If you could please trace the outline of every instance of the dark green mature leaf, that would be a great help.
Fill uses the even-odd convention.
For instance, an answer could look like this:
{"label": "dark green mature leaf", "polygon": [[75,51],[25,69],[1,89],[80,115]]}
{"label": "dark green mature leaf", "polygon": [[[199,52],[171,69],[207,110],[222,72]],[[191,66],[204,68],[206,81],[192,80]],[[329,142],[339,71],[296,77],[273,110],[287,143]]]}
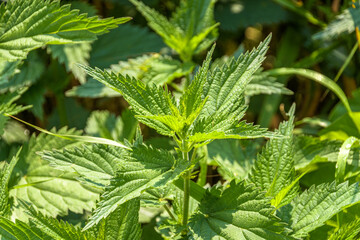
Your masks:
{"label": "dark green mature leaf", "polygon": [[266,145],[258,156],[249,179],[256,186],[267,191],[266,195],[274,199],[280,191],[289,185],[295,179],[294,156],[293,135],[295,111],[295,105],[293,105],[289,111],[289,120],[281,123],[277,132],[285,136],[285,138],[278,139],[274,138],[269,140]]}
{"label": "dark green mature leaf", "polygon": [[119,164],[119,168],[117,172],[117,176],[113,179],[103,195],[102,194],[102,199],[91,218],[85,229],[87,229],[100,222],[102,218],[105,218],[120,205],[130,200],[138,197],[146,190],[152,187],[161,187],[171,183],[175,180],[189,167],[189,163],[182,159],[176,160],[169,152],[162,150],[158,150],[142,145],[140,147],[135,147],[120,159],[123,164]]}
{"label": "dark green mature leaf", "polygon": [[0,216],[6,217],[10,216],[10,211],[9,192],[9,183],[11,175],[13,172],[14,168],[17,163],[19,159],[19,154],[21,150],[11,159],[11,160],[9,164],[5,162],[1,169],[0,170]]}
{"label": "dark green mature leaf", "polygon": [[334,215],[340,212],[342,209],[360,201],[360,190],[358,182],[349,186],[347,181],[338,185],[334,182],[330,184],[322,184],[318,186],[313,186],[294,199],[291,203],[281,208],[278,215],[282,220],[289,224],[289,227],[293,230],[292,235],[295,237],[304,237],[311,231],[321,226]]}
{"label": "dark green mature leaf", "polygon": [[154,119],[155,117],[163,115],[172,115],[172,110],[175,107],[170,94],[168,91],[154,85],[146,85],[142,82],[128,76],[125,77],[120,74],[117,75],[111,72],[101,70],[97,68],[93,69],[89,67],[82,66],[89,75],[108,86],[121,93],[133,108],[133,110],[139,121],[155,129],[161,134],[171,136],[174,134],[171,128],[158,119]]}
{"label": "dark green mature leaf", "polygon": [[340,14],[338,15],[336,19],[332,22],[322,31],[318,33],[313,36],[314,39],[329,40],[333,39],[343,34],[350,34],[355,31],[355,27],[360,27],[360,6],[357,2],[354,9],[352,6],[345,10]]}
{"label": "dark green mature leaf", "polygon": [[100,36],[98,40],[94,41],[92,48],[90,60],[90,65],[99,67],[100,68],[109,68],[111,64],[116,64],[120,61],[125,61],[129,58],[133,58],[146,53],[155,52],[159,52],[164,46],[159,36],[152,32],[147,28],[129,24],[124,24],[126,25],[121,25],[117,28],[112,30],[107,34]]}
{"label": "dark green mature leaf", "polygon": [[183,1],[173,16],[171,20],[169,20],[155,10],[148,7],[140,1],[134,0],[130,0],[148,21],[150,27],[162,37],[165,43],[179,53],[182,60],[187,61],[191,60],[192,55],[205,49],[216,39],[217,35],[213,18],[213,8],[215,1],[211,0],[196,0]]}
{"label": "dark green mature leaf", "polygon": [[58,45],[54,45],[48,46],[48,51],[52,56],[53,58],[58,59],[59,63],[64,64],[68,72],[71,71],[74,75],[81,83],[85,83],[86,79],[86,73],[82,69],[78,68],[76,64],[79,63],[84,65],[88,65],[88,61],[90,57],[91,44],[86,42],[84,43],[76,44]]}
{"label": "dark green mature leaf", "polygon": [[140,202],[138,198],[125,202],[121,205],[106,218],[101,221],[98,226],[97,233],[97,239],[100,240],[139,240],[141,236],[142,232],[141,226],[139,223],[139,218]]}
{"label": "dark green mature leaf", "polygon": [[62,44],[96,40],[96,36],[105,33],[110,29],[115,28],[120,24],[130,20],[129,18],[107,19],[100,19],[96,17],[87,18],[87,14],[81,14],[76,10],[70,10],[70,5],[60,6],[60,1],[52,1],[36,0],[32,1],[16,0],[12,0],[1,4],[0,11],[0,60],[10,61],[14,61],[26,58],[27,53],[32,50],[43,46],[47,44]]}
{"label": "dark green mature leaf", "polygon": [[250,239],[287,239],[281,234],[283,227],[279,221],[273,214],[274,210],[271,206],[268,199],[259,190],[249,186],[245,186],[244,183],[236,183],[233,181],[228,188],[225,189],[220,196],[216,196],[208,192],[201,202],[197,213],[192,216],[189,223],[190,233],[190,239],[204,240],[221,239],[231,239],[235,240]]}
{"label": "dark green mature leaf", "polygon": [[216,18],[220,23],[220,28],[229,31],[235,32],[240,28],[244,28],[250,26],[254,26],[258,24],[265,25],[273,24],[285,21],[291,18],[289,13],[283,8],[272,1],[264,0],[259,0],[255,1],[251,0],[242,0],[238,1],[227,1],[218,3],[215,9],[215,14]]}
{"label": "dark green mature leaf", "polygon": [[[44,214],[52,216],[62,215],[66,215],[70,210],[76,213],[83,213],[84,209],[89,211],[95,206],[95,202],[99,197],[99,190],[84,185],[75,180],[79,175],[69,172],[64,172],[50,167],[48,163],[40,158],[36,153],[40,151],[55,149],[72,148],[84,143],[64,139],[41,133],[38,137],[32,136],[28,144],[24,145],[23,149],[20,155],[19,164],[22,164],[22,171],[27,171],[17,184],[11,191],[11,195],[24,201],[32,203],[35,208]],[[70,134],[74,135],[81,133],[73,129],[69,130],[65,128],[56,131],[57,134]],[[23,214],[21,211],[16,214]],[[29,167],[25,167],[27,163]]]}

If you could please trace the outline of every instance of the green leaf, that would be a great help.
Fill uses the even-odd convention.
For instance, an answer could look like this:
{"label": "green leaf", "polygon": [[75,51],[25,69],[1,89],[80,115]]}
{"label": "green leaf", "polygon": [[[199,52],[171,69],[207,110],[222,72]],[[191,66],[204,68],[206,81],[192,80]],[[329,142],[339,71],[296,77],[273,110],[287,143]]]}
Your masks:
{"label": "green leaf", "polygon": [[1,169],[0,170],[0,215],[5,217],[9,217],[11,212],[10,211],[9,192],[9,183],[11,175],[13,172],[14,168],[17,163],[19,159],[19,154],[21,150],[19,150],[16,155],[12,158],[9,164],[5,162]]}
{"label": "green leaf", "polygon": [[280,94],[291,95],[294,93],[293,92],[285,87],[283,83],[277,82],[277,79],[273,77],[269,76],[270,75],[266,72],[259,72],[261,73],[254,74],[251,79],[250,83],[247,86],[245,91],[245,95],[248,97],[260,94]]}
{"label": "green leaf", "polygon": [[251,186],[245,186],[244,183],[235,183],[234,181],[218,196],[208,192],[200,204],[198,211],[192,216],[188,225],[190,229],[190,239],[206,240],[217,239],[235,239],[239,240],[244,239],[287,239],[281,234],[283,228],[278,219],[273,215],[274,210],[271,206],[268,199],[257,189],[255,189]]}
{"label": "green leaf", "polygon": [[[30,86],[37,82],[38,81],[45,70],[45,65],[42,59],[35,53],[37,52],[31,52],[28,56],[28,58],[24,61],[19,69],[20,72],[17,73],[13,76],[3,81],[0,81],[0,92],[19,90],[20,88]],[[10,64],[14,63],[13,61],[12,63],[8,63]]]}
{"label": "green leaf", "polygon": [[118,28],[112,30],[107,34],[100,36],[99,39],[93,42],[90,60],[90,66],[96,66],[100,68],[109,68],[111,64],[116,64],[120,61],[125,61],[129,58],[133,58],[136,56],[142,55],[145,53],[156,52],[160,52],[164,45],[161,40],[161,38],[154,33],[149,31],[149,29],[135,25],[128,24],[124,24],[119,26]]}
{"label": "green leaf", "polygon": [[85,83],[81,85],[76,86],[66,92],[66,96],[71,97],[82,97],[90,98],[111,97],[118,97],[122,95],[118,92],[93,79],[91,78]]}
{"label": "green leaf", "polygon": [[348,112],[351,112],[351,109],[349,103],[345,94],[342,90],[335,82],[324,75],[315,71],[307,69],[295,68],[279,68],[267,71],[270,75],[277,76],[286,75],[297,74],[308,78],[315,81],[324,86],[336,94],[343,104]]}
{"label": "green leaf", "polygon": [[[90,211],[95,205],[95,201],[99,198],[98,190],[82,184],[77,181],[78,174],[57,170],[49,166],[47,162],[41,159],[36,153],[41,151],[54,149],[72,148],[82,143],[47,135],[42,133],[38,137],[32,136],[28,144],[24,145],[20,155],[19,166],[21,170],[26,170],[23,177],[19,181],[11,190],[11,195],[19,199],[32,203],[35,208],[45,214],[54,217],[58,215],[66,215],[70,210],[76,213],[83,213],[84,209]],[[64,128],[57,131],[56,134],[81,134],[73,129],[69,130]],[[23,214],[21,211],[16,214]]]}
{"label": "green leaf", "polygon": [[329,240],[343,240],[358,239],[360,236],[360,219],[356,219],[346,224],[341,225],[337,231],[332,234],[329,238]]}
{"label": "green leaf", "polygon": [[137,121],[130,112],[127,110],[122,112],[122,116],[114,117],[116,116],[108,111],[93,111],[87,121],[87,125],[85,129],[86,133],[97,137],[106,138],[114,140],[118,140],[122,141],[126,139],[130,141],[134,138],[137,125]]}
{"label": "green leaf", "polygon": [[208,98],[207,102],[202,111],[200,116],[211,116],[221,114],[225,112],[233,114],[228,117],[232,117],[241,112],[243,107],[235,104],[239,101],[251,79],[251,77],[261,65],[265,57],[271,37],[270,35],[255,49],[250,52],[240,55],[240,57],[236,59],[234,58],[229,61],[229,63],[225,64],[220,68],[215,68],[209,77],[207,77],[203,89],[203,95],[202,99]]}
{"label": "green leaf", "polygon": [[[292,183],[295,179],[294,156],[293,135],[295,112],[295,106],[294,104],[288,112],[289,120],[280,124],[277,132],[286,137],[278,139],[274,138],[269,140],[266,145],[262,150],[261,154],[259,154],[249,177],[250,181],[262,190],[266,190],[266,195],[274,199],[280,191]],[[293,198],[296,193],[296,186],[292,192]],[[288,201],[292,199],[284,199],[284,201]]]}
{"label": "green leaf", "polygon": [[127,239],[135,240],[139,240],[142,233],[141,226],[139,223],[139,217],[140,203],[139,199],[133,199],[121,205],[106,218],[99,223],[97,227],[97,239],[100,240],[104,239],[105,240],[129,240]]}
{"label": "green leaf", "polygon": [[343,115],[330,124],[329,126],[319,131],[319,136],[320,134],[321,139],[340,140],[344,141],[348,138],[352,136],[355,137],[360,138],[360,125],[359,121],[360,117],[360,112],[348,112]]}
{"label": "green leaf", "polygon": [[129,103],[132,107],[135,114],[144,117],[136,117],[139,121],[157,130],[161,134],[171,136],[174,134],[170,127],[160,121],[155,119],[151,119],[151,117],[155,117],[161,115],[172,115],[171,109],[174,109],[174,104],[170,94],[168,91],[154,85],[146,85],[142,82],[128,76],[125,77],[120,74],[117,75],[111,72],[101,70],[97,68],[93,69],[85,66],[80,66],[91,76],[100,82],[108,86],[121,93],[123,96]]}
{"label": "green leaf", "polygon": [[90,235],[86,232],[82,232],[81,229],[61,220],[60,221],[56,219],[51,217],[47,217],[38,212],[30,205],[21,201],[20,204],[25,210],[30,217],[29,222],[31,229],[37,229],[49,238],[54,239],[61,239],[68,240],[66,239],[79,240],[84,240],[91,239]]}
{"label": "green leaf", "polygon": [[31,227],[26,224],[25,223],[18,220],[17,219],[15,223],[1,216],[0,217],[0,233],[1,239],[8,240],[44,240],[44,236],[42,232],[37,229]]}
{"label": "green leaf", "polygon": [[248,174],[251,170],[254,161],[256,157],[257,150],[258,144],[252,142],[244,141],[233,139],[228,139],[224,140],[216,140],[210,143],[207,148],[208,152],[209,159],[213,159],[219,166],[218,170],[221,175],[227,180],[231,180],[235,178],[242,179],[247,178]]}
{"label": "green leaf", "polygon": [[215,1],[211,0],[206,0],[194,1],[196,0],[183,1],[171,19],[169,20],[155,10],[148,7],[140,1],[132,0],[131,1],[147,20],[150,27],[163,38],[165,43],[179,53],[183,61],[190,61],[193,54],[203,50],[210,46],[217,36],[216,28],[218,24],[214,24],[213,15],[213,8]]}
{"label": "green leaf", "polygon": [[130,200],[140,196],[142,192],[152,187],[161,187],[171,183],[176,179],[189,167],[189,163],[184,160],[176,160],[169,152],[162,150],[158,150],[142,145],[135,147],[132,150],[121,156],[121,166],[119,163],[119,169],[117,172],[117,176],[113,179],[103,195],[101,200],[85,228],[85,230],[100,222],[101,219],[106,217],[120,205]]}
{"label": "green leaf", "polygon": [[118,24],[121,24],[131,19],[130,18],[106,19],[100,19],[96,17],[87,18],[87,14],[79,14],[79,10],[70,10],[70,5],[66,5],[60,6],[60,1],[51,1],[37,0],[31,1],[17,0],[13,0],[6,3],[2,3],[0,9],[0,21],[1,25],[0,32],[0,60],[14,61],[26,58],[29,51],[43,46],[47,44],[63,44],[80,42],[85,41],[92,41],[96,39],[96,35],[106,33],[109,29],[116,28]]}
{"label": "green leaf", "polygon": [[22,106],[14,104],[14,102],[20,98],[21,94],[23,94],[26,89],[22,89],[22,90],[15,91],[13,92],[9,92],[5,94],[1,94],[0,97],[0,114],[8,114],[13,115],[25,110],[31,107],[32,106]]}
{"label": "green leaf", "polygon": [[335,178],[338,184],[339,183],[344,182],[345,179],[345,175],[346,165],[350,152],[352,145],[359,142],[358,141],[360,140],[354,137],[350,137],[344,142],[340,149],[338,158],[336,166]]}
{"label": "green leaf", "polygon": [[325,29],[320,32],[315,34],[312,39],[319,40],[331,40],[339,36],[346,34],[350,34],[354,32],[356,27],[360,27],[360,6],[358,3],[354,3],[355,7],[354,9],[352,6],[342,12],[341,14],[337,15],[336,19],[329,24]]}
{"label": "green leaf", "polygon": [[78,68],[76,64],[79,63],[84,65],[88,65],[88,61],[90,57],[91,45],[92,44],[84,42],[86,43],[75,44],[59,45],[51,45],[47,47],[49,54],[50,52],[53,58],[58,59],[59,63],[64,64],[68,72],[71,71],[78,80],[82,83],[86,83],[86,73],[82,69]]}
{"label": "green leaf", "polygon": [[121,148],[95,144],[90,147],[84,146],[81,148],[70,149],[47,151],[40,152],[41,157],[49,162],[51,166],[56,168],[65,172],[75,172],[85,180],[99,187],[103,187],[109,184],[111,179],[116,175],[116,172],[122,162],[120,158],[127,153]]}
{"label": "green leaf", "polygon": [[330,184],[322,184],[317,186],[313,186],[294,199],[291,203],[281,208],[278,215],[282,220],[289,224],[289,227],[293,230],[292,235],[295,237],[304,237],[313,230],[321,226],[334,215],[340,212],[342,209],[360,201],[360,189],[358,183],[353,184],[349,186],[347,181],[338,185],[334,182]]}

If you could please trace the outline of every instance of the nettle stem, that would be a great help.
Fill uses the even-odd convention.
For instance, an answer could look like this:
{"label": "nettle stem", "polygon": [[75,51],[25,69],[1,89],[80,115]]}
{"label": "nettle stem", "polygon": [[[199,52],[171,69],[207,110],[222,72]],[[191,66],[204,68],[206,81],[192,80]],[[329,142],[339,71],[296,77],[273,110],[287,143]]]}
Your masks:
{"label": "nettle stem", "polygon": [[[185,226],[187,225],[189,213],[189,209],[190,191],[190,186],[191,170],[189,170],[184,174],[183,179],[184,177],[184,190],[183,209],[183,214],[182,225]],[[189,155],[187,151],[186,153],[187,145],[187,144],[185,140],[182,140],[182,154],[184,159],[188,161],[189,161]]]}

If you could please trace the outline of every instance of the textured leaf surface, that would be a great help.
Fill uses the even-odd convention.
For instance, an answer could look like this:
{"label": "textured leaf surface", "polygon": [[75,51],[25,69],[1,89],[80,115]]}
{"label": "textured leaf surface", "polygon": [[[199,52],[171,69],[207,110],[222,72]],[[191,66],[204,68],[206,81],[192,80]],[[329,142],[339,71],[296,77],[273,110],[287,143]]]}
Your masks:
{"label": "textured leaf surface", "polygon": [[121,148],[107,146],[105,145],[94,145],[90,147],[84,146],[85,147],[60,151],[56,150],[52,151],[45,151],[41,153],[42,158],[49,161],[50,165],[58,169],[68,172],[76,172],[84,179],[96,184],[96,185],[104,187],[110,183],[110,179],[115,176],[116,171],[119,167],[120,163],[124,163],[120,160],[125,154],[125,150]]}
{"label": "textured leaf surface", "polygon": [[101,70],[97,68],[93,69],[89,67],[82,66],[90,76],[119,92],[120,92],[133,108],[135,115],[146,116],[148,118],[137,117],[139,121],[155,129],[160,133],[164,135],[172,136],[173,134],[172,130],[166,125],[160,121],[155,119],[151,119],[151,117],[155,117],[159,115],[170,115],[172,114],[171,110],[174,104],[170,94],[168,91],[154,85],[146,85],[140,81],[134,79],[129,76],[125,77],[119,74],[117,75],[111,72]]}
{"label": "textured leaf surface", "polygon": [[298,197],[297,197],[288,205],[281,208],[278,215],[282,220],[289,224],[289,226],[293,231],[292,235],[295,237],[304,237],[311,231],[321,226],[334,215],[340,212],[344,208],[360,201],[360,189],[358,183],[353,184],[349,186],[347,182],[337,185],[334,182],[330,184],[322,184],[318,186],[314,186],[304,192]]}
{"label": "textured leaf surface", "polygon": [[342,224],[338,230],[329,237],[329,240],[343,240],[358,239],[360,234],[360,219],[358,219],[346,224]]}
{"label": "textured leaf surface", "polygon": [[293,105],[289,112],[289,120],[281,123],[277,131],[286,137],[278,139],[271,139],[267,142],[266,146],[258,156],[249,179],[256,186],[267,191],[266,195],[273,198],[283,189],[291,183],[295,178],[294,157],[293,134],[295,111],[295,105]]}
{"label": "textured leaf surface", "polygon": [[141,226],[139,223],[139,217],[140,203],[139,199],[133,199],[121,205],[113,212],[106,218],[99,223],[97,238],[99,240],[103,239],[106,240],[129,240],[127,239],[135,240],[139,240],[142,233]]}
{"label": "textured leaf surface", "polygon": [[216,1],[208,0],[196,0],[183,1],[171,19],[169,20],[155,10],[148,7],[140,1],[132,0],[131,1],[148,21],[150,27],[162,37],[165,43],[179,53],[181,58],[185,61],[191,60],[192,54],[203,50],[209,46],[216,39],[217,35],[215,28],[213,17],[213,6]]}
{"label": "textured leaf surface", "polygon": [[[52,216],[62,215],[66,215],[69,210],[78,213],[82,213],[84,209],[89,211],[95,206],[95,202],[99,197],[98,190],[81,184],[76,180],[78,174],[60,171],[49,166],[47,162],[41,159],[36,153],[41,151],[55,149],[71,148],[83,143],[81,143],[59,138],[54,136],[48,135],[42,133],[37,137],[33,136],[28,143],[24,146],[20,156],[19,164],[25,167],[21,168],[28,170],[11,192],[11,195],[24,201],[31,202],[36,209],[44,214]],[[81,132],[64,128],[55,132],[58,134],[78,134]],[[27,169],[25,166],[28,165]]]}
{"label": "textured leaf surface", "polygon": [[[327,140],[321,140],[318,138],[307,136],[297,136],[294,141],[295,149],[294,159],[295,163],[295,168],[297,169],[304,168],[310,164],[313,161],[324,159],[330,162],[337,162],[339,151],[341,147],[342,143],[341,141]],[[351,165],[355,167],[359,167],[360,149],[355,147],[351,149],[351,150],[347,159],[347,164]]]}
{"label": "textured leaf surface", "polygon": [[41,232],[49,238],[54,239],[59,239],[86,240],[91,238],[86,232],[82,232],[80,228],[66,222],[49,217],[47,217],[38,212],[31,206],[27,204],[22,202],[21,204],[27,213],[30,217],[29,224],[32,229],[36,229]]}
{"label": "textured leaf surface", "polygon": [[0,233],[1,239],[8,240],[42,240],[46,239],[42,232],[37,229],[32,228],[24,223],[20,221],[17,220],[15,223],[3,217],[0,217]]}
{"label": "textured leaf surface", "polygon": [[268,199],[258,190],[250,186],[245,186],[244,183],[238,183],[232,182],[229,187],[224,190],[220,196],[216,196],[208,193],[201,202],[198,211],[191,217],[189,225],[191,231],[190,235],[190,239],[206,240],[219,239],[231,239],[235,240],[246,239],[286,239],[286,237],[281,235],[283,228],[276,217],[273,214],[274,210],[271,206]]}
{"label": "textured leaf surface", "polygon": [[213,142],[208,145],[208,150],[209,158],[214,159],[219,166],[218,171],[225,179],[230,180],[237,178],[243,179],[247,178],[248,174],[251,170],[254,161],[256,157],[256,149],[257,145],[252,142],[243,141],[227,139],[225,140],[217,140]]}
{"label": "textured leaf surface", "polygon": [[47,44],[62,44],[96,40],[96,35],[105,33],[110,29],[117,27],[117,25],[126,22],[130,18],[106,19],[100,19],[97,17],[92,17],[88,18],[86,14],[79,14],[77,10],[70,10],[70,5],[60,6],[60,1],[54,1],[36,0],[32,1],[12,0],[1,4],[0,15],[0,21],[1,25],[0,32],[0,60],[14,61],[25,58],[28,52],[32,50],[43,46]]}
{"label": "textured leaf surface", "polygon": [[101,219],[106,217],[120,205],[132,199],[140,196],[142,192],[152,187],[161,187],[169,184],[176,179],[189,167],[187,162],[184,160],[176,160],[169,152],[162,150],[158,150],[144,146],[134,147],[134,148],[121,158],[122,164],[117,172],[117,176],[111,181],[111,183],[102,196],[102,199],[95,211],[86,227],[86,229],[98,223]]}

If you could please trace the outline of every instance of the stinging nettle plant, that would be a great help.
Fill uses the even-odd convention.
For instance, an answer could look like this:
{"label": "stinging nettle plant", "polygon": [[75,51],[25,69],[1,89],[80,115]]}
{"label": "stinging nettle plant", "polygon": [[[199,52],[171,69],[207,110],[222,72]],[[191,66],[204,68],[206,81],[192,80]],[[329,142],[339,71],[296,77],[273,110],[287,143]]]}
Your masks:
{"label": "stinging nettle plant", "polygon": [[[145,227],[140,224],[139,213],[143,207],[159,208],[156,230],[165,239],[306,239],[311,232],[322,228],[327,221],[337,222],[330,231],[329,239],[353,239],[360,231],[359,220],[345,222],[345,209],[360,201],[360,189],[358,183],[349,184],[345,179],[346,162],[356,138],[348,139],[341,148],[337,163],[336,181],[312,186],[303,192],[298,181],[309,169],[297,176],[295,171],[299,156],[305,158],[313,153],[314,147],[299,143],[299,139],[293,135],[295,114],[295,104],[289,109],[287,121],[282,122],[274,133],[242,120],[248,107],[246,97],[250,86],[261,69],[271,38],[269,35],[258,47],[235,58],[231,58],[222,65],[211,66],[214,44],[202,65],[192,77],[187,72],[184,90],[175,96],[167,87],[143,82],[133,77],[109,70],[79,65],[88,75],[116,91],[129,103],[132,112],[138,121],[174,141],[176,145],[172,150],[156,147],[143,140],[140,128],[126,110],[120,119],[106,112],[94,112],[89,119],[86,131],[98,137],[81,136],[81,131],[64,128],[45,132],[33,137],[21,148],[15,150],[10,163],[1,163],[0,178],[0,239],[146,239]],[[70,10],[69,5],[60,6],[59,1],[30,1],[15,0],[0,4],[0,30],[3,34],[0,38],[0,64],[7,69],[15,69],[31,50],[50,44],[69,44],[93,40],[99,35],[130,19],[101,19],[78,14],[77,10]],[[183,63],[191,63],[193,55],[205,50],[213,44],[217,34],[212,12],[215,2],[211,0],[185,0],[170,20],[138,1],[130,0],[148,20],[150,25],[179,56]],[[257,145],[252,139],[269,138],[247,171],[240,176],[235,174],[236,170],[222,160],[216,160],[227,181],[205,188],[207,162],[206,147],[221,140],[224,145],[233,143],[228,139],[243,140],[250,145]],[[0,95],[0,135],[10,116],[28,108],[14,103],[26,89]],[[83,228],[54,217],[65,215],[70,211],[80,214],[84,211],[92,212]],[[13,173],[21,171],[15,167],[27,169],[19,181]],[[337,149],[329,153],[337,155],[338,143],[331,142]],[[200,172],[197,176],[196,170],[200,165]],[[192,181],[196,175],[199,182]],[[114,129],[107,129],[108,123]]]}

